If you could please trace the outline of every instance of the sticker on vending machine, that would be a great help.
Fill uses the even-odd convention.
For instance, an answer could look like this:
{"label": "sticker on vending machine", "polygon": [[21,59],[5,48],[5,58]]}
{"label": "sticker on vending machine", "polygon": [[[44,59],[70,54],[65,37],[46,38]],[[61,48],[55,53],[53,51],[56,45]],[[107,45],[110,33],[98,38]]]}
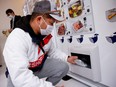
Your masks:
{"label": "sticker on vending machine", "polygon": [[83,11],[83,7],[82,0],[79,0],[70,5],[69,6],[68,8],[69,14],[70,17],[73,18],[77,17],[81,15]]}

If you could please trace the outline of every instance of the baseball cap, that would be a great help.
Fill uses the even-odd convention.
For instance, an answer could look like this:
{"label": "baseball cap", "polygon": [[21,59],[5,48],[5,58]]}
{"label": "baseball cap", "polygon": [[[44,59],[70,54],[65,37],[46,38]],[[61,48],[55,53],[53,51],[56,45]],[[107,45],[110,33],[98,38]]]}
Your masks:
{"label": "baseball cap", "polygon": [[64,19],[61,14],[60,10],[57,10],[56,4],[54,2],[46,1],[39,1],[35,3],[34,7],[33,12],[40,13],[44,14],[47,13],[55,19],[59,21],[63,21]]}

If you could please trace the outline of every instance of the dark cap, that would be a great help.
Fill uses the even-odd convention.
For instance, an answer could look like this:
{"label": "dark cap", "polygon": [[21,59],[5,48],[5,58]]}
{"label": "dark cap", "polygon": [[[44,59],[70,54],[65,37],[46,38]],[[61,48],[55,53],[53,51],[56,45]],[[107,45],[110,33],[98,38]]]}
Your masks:
{"label": "dark cap", "polygon": [[47,13],[55,19],[61,21],[65,19],[60,15],[60,11],[58,9],[57,11],[56,4],[55,3],[48,1],[38,1],[40,2],[36,2],[34,7],[33,12],[45,14]]}

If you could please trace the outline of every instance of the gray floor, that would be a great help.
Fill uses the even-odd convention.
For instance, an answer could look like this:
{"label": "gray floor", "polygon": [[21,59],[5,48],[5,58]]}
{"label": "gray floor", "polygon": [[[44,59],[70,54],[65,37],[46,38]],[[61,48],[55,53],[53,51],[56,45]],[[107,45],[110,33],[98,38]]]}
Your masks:
{"label": "gray floor", "polygon": [[61,80],[58,84],[58,86],[64,85],[64,87],[89,87],[73,79],[69,79],[71,80],[65,81]]}
{"label": "gray floor", "polygon": [[[65,81],[61,80],[57,85],[59,86],[64,85],[64,87],[88,87],[83,84],[73,79],[69,79],[71,80]],[[5,71],[5,66],[1,66],[3,67],[0,67],[0,87],[6,87],[6,83],[7,85],[6,80],[4,73]]]}

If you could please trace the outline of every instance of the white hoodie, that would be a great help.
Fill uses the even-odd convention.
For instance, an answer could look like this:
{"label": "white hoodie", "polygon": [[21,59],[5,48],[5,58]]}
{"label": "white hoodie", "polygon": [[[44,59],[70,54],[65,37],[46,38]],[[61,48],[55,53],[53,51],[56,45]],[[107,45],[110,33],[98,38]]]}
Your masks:
{"label": "white hoodie", "polygon": [[[36,76],[33,73],[30,69],[28,69],[30,66],[32,62],[32,68],[34,63],[35,64],[34,66],[38,65],[34,62],[37,61],[38,61],[38,60],[43,54],[43,53],[39,47],[39,46],[32,42],[32,39],[29,34],[21,29],[17,28],[15,29],[14,29],[7,39],[4,49],[3,54],[5,61],[7,67],[9,71],[11,79],[15,87],[55,87],[52,85],[53,84],[42,79],[40,79]],[[45,52],[48,52],[48,56],[50,56],[50,58],[54,58],[59,59],[65,61],[67,61],[67,55],[60,51],[55,49],[54,44],[52,41],[52,39],[47,39],[47,41],[46,45],[43,46],[43,50],[44,48]]]}

